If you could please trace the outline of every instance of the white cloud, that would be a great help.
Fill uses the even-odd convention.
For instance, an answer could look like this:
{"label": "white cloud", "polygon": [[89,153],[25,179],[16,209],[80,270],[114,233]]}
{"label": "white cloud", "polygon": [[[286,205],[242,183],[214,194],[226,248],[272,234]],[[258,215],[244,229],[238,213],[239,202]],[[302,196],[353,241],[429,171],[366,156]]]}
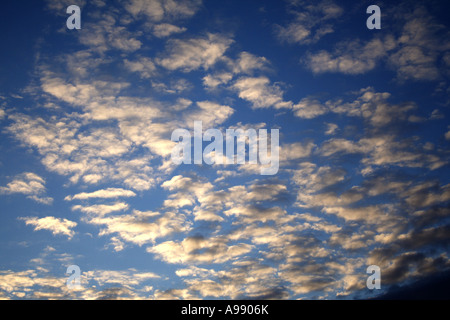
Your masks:
{"label": "white cloud", "polygon": [[211,238],[209,239],[201,237],[189,237],[180,242],[171,241],[167,241],[152,247],[147,248],[148,253],[153,253],[165,261],[172,264],[179,263],[223,263],[227,261],[234,260],[240,256],[248,253],[252,250],[253,246],[247,244],[241,243],[233,245],[228,245],[226,239],[219,237]]}
{"label": "white cloud", "polygon": [[109,285],[114,284],[129,288],[140,285],[145,282],[151,279],[157,279],[161,277],[153,272],[140,272],[135,269],[131,269],[117,271],[115,270],[99,270],[89,271],[83,272],[82,276],[84,281],[89,282],[96,282],[100,286]]}
{"label": "white cloud", "polygon": [[328,109],[317,100],[308,97],[303,99],[298,103],[293,106],[293,111],[295,115],[296,116],[300,118],[307,119],[311,119],[324,114],[328,112]]}
{"label": "white cloud", "polygon": [[[152,82],[152,86],[155,90],[169,94],[172,94],[179,95],[186,92],[186,91],[190,91],[193,87],[192,83],[185,79],[173,79],[168,83],[153,81]],[[182,99],[184,98],[179,98]]]}
{"label": "white cloud", "polygon": [[121,202],[117,202],[109,205],[103,204],[94,205],[88,206],[76,205],[72,207],[72,210],[75,210],[90,214],[92,214],[95,216],[103,216],[113,212],[122,211],[129,209],[129,205],[125,203]]}
{"label": "white cloud", "polygon": [[67,236],[70,240],[74,236],[75,232],[72,229],[77,226],[77,223],[66,219],[57,218],[50,216],[47,217],[43,218],[32,217],[20,218],[21,220],[25,221],[26,225],[30,225],[34,226],[34,231],[42,230],[46,230],[51,231],[53,235],[59,235],[59,234]]}
{"label": "white cloud", "polygon": [[233,77],[232,73],[224,72],[212,75],[207,75],[203,78],[203,82],[206,88],[215,88],[222,84],[227,84]]}
{"label": "white cloud", "polygon": [[[100,236],[114,234],[121,239],[128,242],[136,244],[140,246],[149,243],[154,243],[156,239],[167,236],[171,234],[185,232],[190,230],[190,223],[186,221],[185,215],[168,212],[162,215],[154,212],[142,212],[135,209],[132,214],[110,216],[106,217],[101,216],[90,218],[86,220],[89,224],[95,225],[103,227],[99,234]],[[120,251],[124,245],[117,246],[117,240],[112,242],[115,243],[116,251]]]}
{"label": "white cloud", "polygon": [[218,104],[213,102],[207,101],[197,102],[198,109],[190,111],[186,114],[184,118],[185,122],[188,127],[193,128],[194,121],[202,121],[203,128],[206,129],[214,128],[226,121],[235,111],[235,110],[228,106]]}
{"label": "white cloud", "polygon": [[124,27],[116,24],[116,19],[113,15],[103,14],[102,19],[93,23],[84,23],[82,28],[85,32],[80,33],[79,39],[80,43],[89,47],[94,52],[104,53],[110,50],[118,50],[124,52],[134,52],[140,49],[143,45],[141,41],[137,39],[142,33],[140,32],[130,32]]}
{"label": "white cloud", "polygon": [[268,70],[269,66],[269,61],[264,57],[259,57],[252,54],[244,51],[239,54],[239,58],[234,62],[230,62],[233,73],[238,74],[251,74],[256,71],[261,71]]}
{"label": "white cloud", "polygon": [[163,24],[159,24],[154,26],[153,29],[153,33],[156,37],[161,38],[167,37],[173,34],[182,33],[188,30],[184,27],[180,27],[170,24],[165,23]]}
{"label": "white cloud", "polygon": [[389,62],[397,72],[398,78],[401,80],[413,79],[411,80],[435,80],[441,77],[442,72],[439,67],[440,58],[444,52],[450,50],[450,46],[446,40],[450,34],[444,27],[433,20],[428,12],[420,6],[411,13],[404,14],[405,23],[398,39],[399,46],[398,50],[389,57]]}
{"label": "white cloud", "polygon": [[[149,189],[154,183],[154,171],[150,163],[154,157],[148,152],[137,155],[131,148],[133,143],[149,145],[152,151],[159,152],[160,148],[156,141],[149,136],[147,140],[145,132],[153,132],[154,136],[157,132],[155,124],[146,127],[146,119],[142,117],[137,120],[122,120],[120,128],[110,128],[86,129],[81,125],[79,117],[63,118],[53,118],[47,120],[20,115],[12,115],[13,122],[8,129],[18,140],[31,147],[35,147],[41,156],[41,160],[48,170],[64,175],[69,176],[72,183],[76,183],[81,179],[88,184],[94,184],[104,181],[112,180],[124,182],[127,186],[139,190]],[[115,113],[115,116],[131,117],[124,107],[120,112]],[[133,126],[133,131],[128,130],[127,123],[138,124]],[[112,115],[112,111],[105,108],[105,114]],[[140,127],[144,128],[139,133],[135,130]],[[150,116],[148,112],[141,110],[145,115]],[[133,104],[128,104],[128,108],[133,108]],[[130,113],[138,113],[138,110],[134,110]],[[101,112],[97,108],[95,112]],[[168,133],[170,128],[166,128]],[[151,146],[150,141],[154,142]]]}
{"label": "white cloud", "polygon": [[364,43],[359,40],[339,42],[332,53],[324,50],[309,55],[303,60],[308,68],[314,73],[322,73],[329,72],[349,74],[363,74],[374,69],[382,61],[386,61],[388,66],[392,67],[397,73],[398,80],[436,80],[442,77],[443,72],[439,67],[439,63],[445,63],[445,53],[450,50],[450,46],[446,40],[449,32],[445,31],[443,26],[435,22],[428,12],[420,5],[411,12],[404,12],[399,16],[403,17],[398,23],[404,23],[401,32],[397,34],[393,32],[389,33],[383,38],[376,37]]}
{"label": "white cloud", "polygon": [[285,215],[286,211],[278,207],[268,208],[261,208],[254,206],[238,206],[225,211],[224,214],[228,216],[232,215],[237,217],[244,223],[253,223],[257,221],[261,221],[261,222],[265,223],[269,221],[275,221]]}
{"label": "white cloud", "polygon": [[335,134],[338,129],[338,125],[337,124],[329,123],[327,125],[327,131],[324,133],[327,135],[331,135]]}
{"label": "white cloud", "polygon": [[303,158],[309,157],[311,155],[312,151],[316,146],[315,144],[311,142],[305,143],[296,142],[294,143],[288,144],[284,144],[281,146],[280,155],[280,161],[284,161],[297,160]]}
{"label": "white cloud", "polygon": [[53,202],[53,198],[44,196],[46,192],[45,184],[45,180],[41,177],[33,173],[23,173],[15,176],[14,180],[10,182],[4,187],[0,187],[0,194],[13,194],[18,193],[26,195],[30,199],[43,204],[50,204]]}
{"label": "white cloud", "polygon": [[395,40],[391,37],[388,36],[383,40],[376,38],[364,44],[362,44],[357,40],[345,43],[340,43],[333,54],[323,50],[317,53],[311,54],[308,55],[305,61],[307,67],[314,73],[337,72],[348,74],[362,74],[374,69],[380,59],[387,56],[387,54],[390,50],[394,49],[396,45]]}
{"label": "white cloud", "polygon": [[259,77],[241,77],[233,84],[232,88],[238,91],[239,97],[252,103],[254,109],[274,107],[277,109],[284,108],[292,108],[292,102],[287,102],[283,100],[283,92],[279,86],[270,83],[270,80],[264,76]]}
{"label": "white cloud", "polygon": [[136,61],[130,61],[126,58],[124,61],[125,68],[132,72],[136,72],[140,74],[141,78],[145,79],[149,78],[155,73],[156,69],[156,68],[152,60],[146,57],[143,57]]}
{"label": "white cloud", "polygon": [[106,188],[108,189],[99,190],[89,193],[80,193],[72,196],[68,196],[64,199],[67,201],[78,200],[83,200],[95,198],[99,198],[106,199],[124,197],[133,197],[137,195],[132,191],[119,188]]}
{"label": "white cloud", "polygon": [[205,38],[196,38],[185,40],[169,40],[167,49],[168,53],[162,58],[156,59],[157,63],[167,69],[172,70],[180,69],[183,71],[187,72],[201,68],[207,70],[223,57],[224,54],[233,41],[221,35],[209,33]]}

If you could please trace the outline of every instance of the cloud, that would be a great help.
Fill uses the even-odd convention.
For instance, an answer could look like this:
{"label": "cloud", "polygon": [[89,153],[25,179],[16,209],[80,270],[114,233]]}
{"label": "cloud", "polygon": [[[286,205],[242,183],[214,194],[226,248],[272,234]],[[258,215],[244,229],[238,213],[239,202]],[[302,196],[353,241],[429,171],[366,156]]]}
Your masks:
{"label": "cloud", "polygon": [[342,16],[344,9],[332,1],[327,0],[325,1],[316,2],[308,1],[290,1],[293,8],[301,7],[301,11],[291,10],[291,14],[295,15],[295,20],[287,25],[286,27],[276,25],[276,32],[279,39],[289,43],[296,43],[304,45],[314,43],[318,41],[327,34],[335,32],[333,26],[330,22],[337,19]]}
{"label": "cloud", "polygon": [[27,195],[27,198],[31,199],[39,203],[50,205],[53,202],[53,198],[44,196],[46,192],[45,184],[45,180],[41,177],[33,173],[26,172],[15,176],[14,180],[8,183],[6,187],[0,187],[0,194],[13,194],[17,193]]}
{"label": "cloud", "polygon": [[62,219],[49,216],[44,218],[31,217],[19,218],[24,221],[26,225],[30,225],[34,226],[34,231],[42,230],[46,230],[51,231],[53,235],[63,235],[67,236],[69,240],[76,234],[72,229],[77,226],[77,223],[66,219]]}
{"label": "cloud", "polygon": [[131,269],[117,271],[115,270],[96,270],[83,272],[83,280],[87,283],[91,282],[95,282],[102,287],[108,285],[115,284],[125,288],[132,289],[136,286],[140,285],[145,282],[151,279],[157,279],[161,277],[153,272],[140,272],[135,269],[129,268]]}
{"label": "cloud", "polygon": [[218,271],[191,266],[189,268],[177,270],[176,274],[180,277],[183,277],[186,284],[191,292],[197,292],[203,297],[225,298],[238,299],[280,299],[288,297],[287,289],[282,285],[280,280],[277,276],[276,269],[253,260],[243,260],[228,270]]}
{"label": "cloud", "polygon": [[389,206],[384,206],[386,207],[376,205],[378,206],[370,206],[355,208],[334,207],[330,207],[324,208],[324,211],[329,214],[334,214],[348,221],[363,221],[367,223],[377,224],[385,222],[392,219],[389,210]]}
{"label": "cloud", "polygon": [[417,184],[403,191],[403,195],[405,198],[406,203],[416,208],[422,208],[432,206],[450,201],[450,185],[445,185],[441,186],[432,181],[428,181],[423,183]]}
{"label": "cloud", "polygon": [[[47,9],[54,11],[56,14],[65,16],[67,7],[68,7],[73,4],[71,1],[67,0],[46,0]],[[86,5],[86,0],[79,0],[76,5],[82,8]]]}
{"label": "cloud", "polygon": [[437,23],[423,7],[417,6],[413,12],[404,15],[405,22],[401,34],[398,39],[399,49],[389,57],[389,63],[396,69],[399,80],[435,80],[441,77],[442,72],[439,69],[438,65],[442,54],[450,50],[450,45],[441,39],[448,38],[449,33],[444,26]]}
{"label": "cloud", "polygon": [[200,101],[196,103],[198,109],[194,110],[188,110],[191,111],[187,113],[184,118],[186,124],[192,129],[195,121],[202,121],[203,128],[206,129],[214,128],[223,123],[231,117],[235,111],[234,109],[228,106],[222,105],[209,101]]}
{"label": "cloud", "polygon": [[0,288],[5,291],[7,295],[17,299],[26,296],[22,293],[25,293],[30,298],[32,297],[29,295],[36,295],[40,291],[35,290],[30,293],[28,290],[34,286],[39,287],[47,287],[47,290],[57,288],[65,288],[64,283],[65,279],[47,276],[48,277],[37,277],[36,270],[31,270],[19,271],[15,272],[10,270],[5,270],[0,272]]}
{"label": "cloud", "polygon": [[129,205],[123,202],[116,202],[116,203],[108,205],[104,204],[93,205],[89,206],[75,205],[71,209],[75,211],[75,210],[94,215],[95,216],[103,216],[113,212],[121,211],[129,209]]}
{"label": "cloud", "polygon": [[212,89],[217,88],[219,85],[226,84],[233,78],[233,74],[231,73],[223,72],[225,73],[219,73],[212,75],[206,75],[203,79],[203,83],[205,87]]}
{"label": "cloud", "polygon": [[329,156],[337,154],[362,154],[366,156],[360,161],[366,165],[375,165],[380,166],[389,164],[404,167],[427,167],[434,170],[445,165],[446,160],[437,155],[431,154],[422,146],[415,146],[408,140],[398,140],[394,135],[382,135],[371,138],[363,138],[356,142],[350,140],[335,138],[337,139],[330,139],[322,144],[321,151],[324,156]]}
{"label": "cloud", "polygon": [[281,217],[286,214],[286,211],[276,207],[272,208],[263,208],[255,206],[243,206],[241,207],[234,207],[230,209],[225,211],[224,214],[228,216],[233,215],[239,217],[243,223],[250,223],[258,221],[265,223],[269,221],[275,221]]}
{"label": "cloud", "polygon": [[240,243],[233,245],[228,245],[226,239],[222,237],[205,238],[201,236],[195,237],[186,237],[182,242],[174,241],[167,241],[152,247],[147,248],[147,251],[156,255],[156,256],[169,263],[174,264],[197,263],[195,264],[216,263],[223,263],[232,260],[236,260],[237,257],[249,253],[253,248],[250,244]]}
{"label": "cloud", "polygon": [[379,266],[383,268],[383,281],[387,284],[391,284],[401,282],[407,279],[416,279],[425,277],[431,274],[446,270],[448,270],[450,264],[449,260],[445,255],[434,257],[427,257],[424,253],[411,251],[413,252],[409,252],[401,253],[393,258],[391,255],[389,261],[376,259],[378,258],[372,254],[368,261],[376,262]]}
{"label": "cloud", "polygon": [[388,36],[384,39],[376,38],[362,45],[358,40],[340,43],[333,54],[323,50],[313,54],[309,54],[304,61],[305,64],[313,73],[318,74],[328,72],[336,73],[336,72],[353,75],[362,74],[374,69],[377,64],[390,50],[394,49],[396,45],[395,40],[391,37]]}
{"label": "cloud", "polygon": [[146,79],[150,78],[154,73],[155,75],[156,67],[150,58],[143,57],[136,61],[130,61],[126,59],[124,60],[124,64],[125,68],[132,72],[136,72],[140,74],[141,78]]}
{"label": "cloud", "polygon": [[334,133],[338,130],[338,126],[337,124],[329,123],[327,125],[327,131],[324,133],[327,135],[331,135],[336,134]]}
{"label": "cloud", "polygon": [[311,119],[324,114],[327,113],[328,109],[324,106],[317,100],[315,100],[311,98],[304,98],[298,103],[293,106],[293,110],[295,115],[296,116],[303,119]]}
{"label": "cloud", "polygon": [[130,0],[125,3],[125,9],[136,18],[143,16],[147,18],[152,22],[158,22],[165,19],[177,19],[188,18],[194,15],[199,9],[202,3],[201,0],[185,0],[181,1],[179,0]]}
{"label": "cloud", "polygon": [[[332,52],[324,50],[314,53],[309,53],[302,61],[313,73],[318,74],[329,72],[354,75],[367,73],[383,62],[397,73],[397,79],[401,81],[410,80],[418,80],[425,81],[436,80],[442,77],[443,73],[438,66],[446,61],[440,59],[450,50],[450,46],[444,39],[448,38],[448,33],[443,25],[438,24],[431,16],[423,6],[416,5],[412,12],[406,12],[400,13],[402,9],[396,13],[396,17],[402,17],[396,23],[404,24],[400,33],[391,32],[383,37],[376,36],[371,40],[364,42],[357,40],[339,42]],[[297,31],[292,29],[291,33],[308,36],[308,33],[299,26]]]}
{"label": "cloud", "polygon": [[247,187],[245,186],[236,185],[225,190],[215,190],[212,184],[197,177],[192,177],[175,176],[170,180],[163,183],[162,187],[173,192],[164,203],[165,207],[181,208],[194,206],[193,211],[196,220],[213,221],[222,221],[225,219],[219,214],[223,211],[226,216],[239,216],[243,222],[254,221],[261,219],[265,221],[273,220],[285,213],[280,207],[270,208],[264,208],[261,204],[283,201],[287,195],[287,191],[286,186],[279,184],[262,183],[256,181]]}
{"label": "cloud", "polygon": [[66,196],[65,199],[66,201],[79,200],[85,200],[95,198],[99,198],[106,199],[124,197],[133,197],[137,195],[132,191],[119,188],[108,188],[106,189],[99,190],[89,193],[81,193],[71,196]]}
{"label": "cloud", "polygon": [[203,77],[203,81],[204,85],[207,89],[215,89],[221,85],[227,84],[237,75],[253,75],[256,73],[269,70],[270,62],[264,57],[259,57],[252,54],[244,51],[239,54],[238,58],[234,60],[227,57],[222,58],[226,63],[226,65],[228,70],[219,72],[213,74],[209,74]]}
{"label": "cloud", "polygon": [[83,29],[85,32],[80,33],[79,39],[80,43],[90,48],[93,52],[104,53],[110,50],[118,50],[124,52],[134,52],[138,50],[142,47],[143,43],[137,39],[141,34],[141,32],[130,32],[124,27],[116,24],[116,18],[111,14],[104,14],[101,20],[94,23],[87,22],[83,24]]}
{"label": "cloud", "polygon": [[82,270],[80,281],[81,285],[81,289],[69,289],[66,285],[67,276],[58,277],[52,276],[48,270],[38,268],[19,271],[4,270],[0,271],[0,297],[8,299],[35,299],[62,300],[69,299],[74,300],[78,299],[85,300],[146,299],[152,287],[144,284],[160,279],[160,276],[152,272],[144,271],[139,271],[132,268],[118,271],[114,270],[92,270],[88,271]]}
{"label": "cloud", "polygon": [[[143,140],[142,136],[134,135],[132,131],[128,131],[126,126],[127,122],[122,123],[122,128],[104,128],[83,130],[79,119],[71,117],[45,120],[41,118],[33,118],[23,115],[12,115],[13,122],[7,130],[26,145],[36,148],[41,157],[41,162],[51,171],[64,175],[69,176],[72,183],[76,183],[81,179],[86,183],[95,184],[103,180],[114,180],[124,182],[128,186],[138,190],[148,189],[154,184],[153,171],[149,162],[154,158],[149,154],[130,155],[132,141],[139,144],[148,143],[152,140]],[[154,142],[151,149],[155,151],[160,150],[158,145]],[[146,127],[146,131],[152,130]]]}
{"label": "cloud", "polygon": [[263,71],[268,70],[270,64],[268,60],[264,57],[259,57],[245,51],[240,53],[238,58],[235,62],[230,62],[232,70],[234,74],[251,74],[257,71]]}
{"label": "cloud", "polygon": [[416,141],[417,137],[411,137],[403,132],[419,119],[426,120],[414,114],[420,108],[415,102],[402,102],[395,104],[390,103],[391,94],[387,92],[376,92],[373,88],[369,87],[352,93],[355,97],[346,101],[340,98],[329,100],[322,104],[333,114],[362,118],[366,129],[364,135],[358,139],[348,139],[337,136],[322,143],[319,153],[327,157],[338,157],[343,154],[352,154],[362,156],[361,163],[367,166],[372,165],[380,166],[389,164],[406,167],[427,167],[434,170],[443,166],[447,162],[445,155],[432,144],[425,141]]}
{"label": "cloud", "polygon": [[152,299],[159,300],[197,300],[199,299],[197,295],[193,295],[188,289],[174,289],[162,290],[156,289]]}
{"label": "cloud", "polygon": [[163,24],[159,24],[154,26],[153,29],[153,33],[156,37],[161,38],[167,37],[173,34],[182,33],[188,30],[184,27],[180,27],[170,24],[165,23]]}
{"label": "cloud", "polygon": [[163,58],[156,59],[156,62],[163,67],[169,70],[174,70],[181,69],[182,71],[187,72],[201,68],[207,70],[222,58],[225,52],[234,41],[221,35],[208,33],[206,37],[202,38],[194,38],[185,40],[173,39],[168,41],[167,52]]}
{"label": "cloud", "polygon": [[332,186],[340,182],[345,181],[346,171],[337,167],[324,166],[320,167],[313,163],[307,162],[303,162],[299,164],[299,169],[294,170],[292,179],[297,185],[301,186],[306,190],[311,193],[319,191],[327,187]]}
{"label": "cloud", "polygon": [[276,109],[292,107],[292,102],[285,102],[283,99],[283,92],[278,85],[272,85],[267,77],[262,76],[260,77],[241,77],[233,84],[232,88],[238,92],[239,98],[249,101],[255,109],[262,108],[275,107]]}
{"label": "cloud", "polygon": [[[115,234],[123,240],[140,246],[149,243],[154,243],[156,239],[170,235],[174,233],[183,233],[190,230],[190,224],[186,219],[185,215],[169,212],[162,214],[151,212],[142,212],[134,209],[132,214],[108,216],[109,217],[97,216],[85,219],[90,224],[100,226],[104,228],[99,232],[99,236]],[[123,249],[123,245],[119,244],[115,246],[117,252]],[[112,244],[118,244],[116,239]]]}

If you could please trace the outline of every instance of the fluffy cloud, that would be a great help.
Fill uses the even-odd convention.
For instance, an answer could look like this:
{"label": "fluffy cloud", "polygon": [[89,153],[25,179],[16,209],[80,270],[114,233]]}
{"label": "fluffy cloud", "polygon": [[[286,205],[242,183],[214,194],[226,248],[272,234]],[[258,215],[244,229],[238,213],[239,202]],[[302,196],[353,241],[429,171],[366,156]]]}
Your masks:
{"label": "fluffy cloud", "polygon": [[[399,34],[391,33],[382,38],[376,37],[364,43],[358,40],[339,42],[333,52],[323,50],[309,55],[303,60],[307,67],[314,73],[335,72],[347,74],[363,74],[374,69],[376,65],[382,61],[386,61],[388,65],[396,71],[398,80],[436,80],[442,77],[443,73],[438,66],[443,62],[441,58],[450,50],[449,44],[445,40],[448,36],[448,31],[444,30],[442,25],[436,23],[422,6],[418,6],[411,12],[406,12],[396,15],[402,17],[403,28]],[[302,35],[306,38],[309,34],[300,26],[290,32]]]}
{"label": "fluffy cloud", "polygon": [[326,107],[321,104],[318,100],[316,100],[309,98],[304,98],[298,103],[293,106],[293,110],[295,115],[300,118],[307,119],[311,119],[324,114],[328,111]]}
{"label": "fluffy cloud", "polygon": [[181,69],[183,71],[187,72],[201,68],[207,70],[223,57],[223,55],[233,41],[221,35],[209,33],[205,38],[196,38],[185,40],[169,40],[167,49],[168,51],[164,58],[160,58],[155,61],[166,69],[173,70]]}
{"label": "fluffy cloud", "polygon": [[190,291],[197,292],[204,297],[240,299],[282,299],[288,296],[287,290],[282,286],[281,282],[276,273],[276,269],[260,263],[256,261],[244,260],[231,269],[226,271],[216,271],[212,269],[204,269],[193,266],[186,269],[179,269],[176,273],[179,277],[183,277]]}
{"label": "fluffy cloud", "polygon": [[340,44],[333,54],[326,51],[320,51],[320,52],[308,55],[305,61],[306,66],[314,73],[334,72],[338,72],[346,74],[362,74],[374,69],[378,61],[382,58],[386,56],[389,51],[395,48],[396,43],[392,37],[386,37],[384,40],[376,38],[362,45],[358,40]]}
{"label": "fluffy cloud", "polygon": [[[186,217],[181,214],[176,214],[169,212],[162,215],[152,212],[142,212],[135,209],[132,214],[121,215],[117,215],[106,217],[101,216],[85,219],[88,223],[103,227],[99,234],[101,236],[106,235],[115,234],[125,241],[136,244],[140,246],[147,243],[154,243],[157,238],[165,237],[171,234],[185,232],[190,229],[190,223],[186,221]],[[123,245],[116,246],[116,251],[123,249]]]}
{"label": "fluffy cloud", "polygon": [[124,52],[133,52],[139,50],[142,46],[142,42],[137,39],[141,34],[139,31],[134,33],[127,30],[125,27],[118,25],[116,19],[113,14],[104,14],[102,19],[95,23],[84,23],[83,28],[86,32],[81,33],[79,39],[82,44],[89,47],[93,52],[104,53],[110,50],[118,50]]}
{"label": "fluffy cloud", "polygon": [[249,253],[252,249],[251,245],[243,243],[239,243],[232,245],[227,244],[227,239],[220,237],[208,238],[198,237],[189,237],[180,242],[168,241],[146,249],[150,253],[154,253],[163,260],[169,263],[175,264],[178,263],[223,263],[230,260],[235,260],[240,256]]}
{"label": "fluffy cloud", "polygon": [[399,49],[389,57],[389,62],[396,70],[400,80],[405,80],[409,79],[418,80],[436,80],[442,75],[438,65],[442,54],[450,50],[450,46],[446,41],[441,41],[441,37],[448,37],[449,33],[444,27],[433,20],[425,9],[418,7],[411,13],[405,15],[406,22],[398,39]]}
{"label": "fluffy cloud", "polygon": [[254,108],[263,108],[274,107],[278,109],[281,108],[289,108],[292,106],[292,102],[285,102],[283,99],[283,91],[276,85],[271,84],[269,79],[264,76],[259,77],[241,77],[233,84],[233,88],[237,91],[240,98],[251,102]]}
{"label": "fluffy cloud", "polygon": [[145,79],[149,78],[154,74],[156,70],[156,66],[154,64],[151,59],[144,57],[136,61],[130,61],[126,59],[124,61],[125,68],[132,72],[136,72],[140,74],[141,78]]}
{"label": "fluffy cloud", "polygon": [[44,218],[31,217],[19,218],[24,221],[26,225],[34,226],[34,231],[42,230],[46,230],[51,231],[53,235],[64,235],[71,239],[75,233],[72,229],[77,226],[77,223],[66,219],[62,219],[49,216]]}
{"label": "fluffy cloud", "polygon": [[53,202],[53,198],[44,196],[46,192],[45,184],[45,180],[39,176],[33,173],[28,172],[16,176],[13,181],[9,182],[5,187],[0,187],[0,194],[13,194],[17,193],[27,195],[27,198],[31,199],[37,202],[44,204],[50,204]]}
{"label": "fluffy cloud", "polygon": [[101,270],[83,271],[80,279],[81,285],[81,289],[69,289],[66,285],[67,276],[59,277],[52,276],[48,270],[42,269],[30,269],[22,271],[18,271],[4,270],[0,271],[0,291],[3,299],[43,299],[56,300],[71,299],[94,300],[137,299],[144,299],[148,297],[148,291],[151,291],[152,286],[144,285],[151,283],[161,277],[155,273],[144,271],[140,271],[131,268],[124,270]]}

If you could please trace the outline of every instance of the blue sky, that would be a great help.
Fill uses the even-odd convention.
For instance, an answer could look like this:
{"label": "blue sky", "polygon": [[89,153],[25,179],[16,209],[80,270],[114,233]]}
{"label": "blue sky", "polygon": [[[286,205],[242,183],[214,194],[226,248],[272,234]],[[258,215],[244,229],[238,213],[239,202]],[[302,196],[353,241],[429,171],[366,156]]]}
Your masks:
{"label": "blue sky", "polygon": [[[0,93],[0,299],[262,299],[354,299],[381,296],[396,288],[433,278],[449,271],[449,144],[450,140],[449,107],[450,46],[447,13],[450,8],[445,1],[267,1],[138,0],[110,1],[94,0],[4,2],[1,10]],[[173,165],[171,133],[178,128],[192,130],[194,121],[203,121],[203,129],[280,129],[280,168],[275,176],[260,175],[260,165]],[[366,289],[366,267],[377,264],[381,270],[381,290]],[[81,8],[81,30],[68,30],[66,8],[75,4]],[[366,25],[368,5],[381,7],[381,30],[369,30]],[[81,270],[81,289],[66,287],[66,268],[77,264]]]}

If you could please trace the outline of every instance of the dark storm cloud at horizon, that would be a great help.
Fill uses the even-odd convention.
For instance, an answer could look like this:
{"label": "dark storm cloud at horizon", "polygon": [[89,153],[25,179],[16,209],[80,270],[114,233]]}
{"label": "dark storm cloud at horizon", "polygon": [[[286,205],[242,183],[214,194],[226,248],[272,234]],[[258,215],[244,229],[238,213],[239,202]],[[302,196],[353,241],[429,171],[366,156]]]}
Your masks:
{"label": "dark storm cloud at horizon", "polygon": [[[1,238],[0,299],[411,299],[418,298],[449,299],[444,287],[448,281],[450,232],[449,120],[450,30],[444,13],[450,8],[444,1],[395,1],[380,3],[382,30],[369,30],[366,25],[368,1],[352,3],[335,0],[310,1],[300,0],[219,3],[199,0],[166,0],[80,1],[50,0],[28,6],[21,29],[13,21],[18,4],[7,0],[1,18],[17,28],[2,31],[2,40],[11,53],[3,54],[0,94],[1,151],[0,164]],[[279,170],[274,176],[261,175],[262,164],[212,165],[173,164],[171,133],[178,128],[194,132],[194,121],[202,121],[203,129],[217,129],[225,134],[227,129],[279,129]],[[81,7],[81,29],[67,30],[67,6],[75,4]],[[369,290],[366,285],[368,265],[381,267],[381,290]],[[81,289],[66,287],[68,265],[81,267]],[[32,25],[33,45],[19,43]]]}

